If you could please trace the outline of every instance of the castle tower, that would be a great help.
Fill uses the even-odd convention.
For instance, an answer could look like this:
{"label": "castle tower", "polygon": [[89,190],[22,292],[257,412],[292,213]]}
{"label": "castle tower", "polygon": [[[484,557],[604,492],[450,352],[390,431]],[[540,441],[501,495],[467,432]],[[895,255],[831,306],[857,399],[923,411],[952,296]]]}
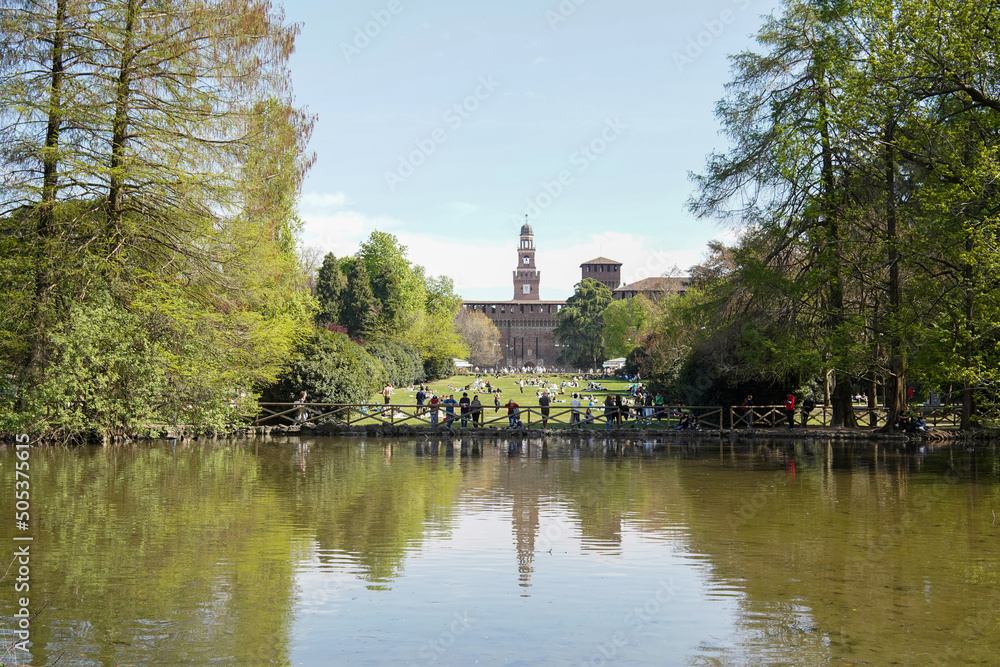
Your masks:
{"label": "castle tower", "polygon": [[603,257],[599,257],[581,264],[581,279],[592,278],[604,284],[613,292],[621,283],[621,270],[622,263]]}
{"label": "castle tower", "polygon": [[513,273],[514,291],[514,301],[536,301],[540,299],[539,293],[540,273],[536,268],[535,261],[535,250],[533,242],[533,231],[527,220],[527,215],[526,220],[520,231],[520,242],[518,250],[518,264]]}

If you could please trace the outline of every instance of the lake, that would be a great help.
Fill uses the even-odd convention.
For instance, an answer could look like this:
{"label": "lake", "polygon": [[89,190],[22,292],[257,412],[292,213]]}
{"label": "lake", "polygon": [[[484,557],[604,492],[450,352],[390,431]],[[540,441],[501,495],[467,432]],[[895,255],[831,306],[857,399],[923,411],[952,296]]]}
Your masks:
{"label": "lake", "polygon": [[17,620],[16,562],[0,582],[6,663],[39,665],[254,664],[293,665],[663,665],[996,664],[1000,643],[1000,460],[996,447],[853,444],[812,438],[779,441],[673,438],[627,443],[553,437],[546,440],[370,440],[342,438],[218,440],[128,446],[30,449],[30,531],[20,533],[14,524],[16,452],[9,446],[0,451],[2,469],[0,539],[8,546],[3,568],[30,534],[30,653],[9,650]]}

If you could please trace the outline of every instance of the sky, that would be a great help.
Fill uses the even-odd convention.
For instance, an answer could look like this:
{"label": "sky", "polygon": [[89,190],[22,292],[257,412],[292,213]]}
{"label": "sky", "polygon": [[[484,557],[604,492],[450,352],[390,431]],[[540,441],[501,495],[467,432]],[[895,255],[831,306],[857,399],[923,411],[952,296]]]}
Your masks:
{"label": "sky", "polygon": [[733,240],[736,229],[693,217],[685,207],[695,188],[688,174],[702,172],[708,154],[727,149],[713,110],[730,78],[728,56],[753,47],[752,37],[777,0],[705,0],[696,3],[669,0],[345,0],[323,3],[308,0],[284,0],[285,19],[301,27],[291,65],[296,102],[318,117],[310,145],[318,157],[304,184],[300,210],[304,223],[302,247],[351,256],[374,229],[392,233],[407,247],[409,261],[425,266],[428,275],[448,275],[465,299],[512,299],[519,231],[526,217],[533,228],[542,299],[566,299],[581,277],[579,264],[602,255],[620,262],[625,283],[689,267],[700,260],[710,239]]}

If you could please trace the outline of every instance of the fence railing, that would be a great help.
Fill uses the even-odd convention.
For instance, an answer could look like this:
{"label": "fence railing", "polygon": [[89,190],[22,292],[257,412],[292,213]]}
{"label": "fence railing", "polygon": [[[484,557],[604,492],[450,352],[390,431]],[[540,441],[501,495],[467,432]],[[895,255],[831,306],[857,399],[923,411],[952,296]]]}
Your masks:
{"label": "fence railing", "polygon": [[[746,409],[740,406],[729,407],[729,422],[734,428],[749,427],[772,427],[787,425],[787,414],[783,405],[761,405]],[[959,427],[961,419],[961,406],[910,406],[909,411],[933,427],[943,426]],[[832,419],[832,408],[828,405],[817,405],[807,416],[800,408],[796,408],[794,418],[796,427],[803,426],[829,426]],[[882,406],[871,408],[865,405],[854,405],[853,409],[858,423],[874,428],[885,426],[888,416],[888,410]]]}
{"label": "fence railing", "polygon": [[[621,419],[617,418],[617,410],[607,412],[602,404],[590,408],[589,417],[586,406],[580,406],[578,419],[573,417],[573,408],[569,406],[550,406],[546,412],[540,406],[520,406],[512,423],[519,421],[527,428],[568,427],[605,428],[610,414],[616,428],[676,428],[685,424],[711,428],[781,427],[787,424],[787,416],[783,405],[761,405],[746,409],[740,406],[656,406],[649,408],[638,406],[623,406]],[[254,425],[286,425],[337,422],[344,425],[433,426],[465,426],[470,427],[509,426],[512,422],[506,406],[482,405],[475,421],[471,412],[463,415],[456,404],[450,413],[441,403],[434,412],[428,405],[364,403],[350,404],[316,403],[261,403]],[[932,426],[958,427],[961,419],[961,406],[912,406],[910,411]],[[832,416],[831,406],[819,404],[806,416],[799,407],[795,412],[795,426],[829,427]],[[874,427],[884,426],[889,412],[884,408],[855,405],[853,409],[859,424]]]}
{"label": "fence railing", "polygon": [[547,409],[536,406],[518,406],[516,415],[509,414],[507,406],[481,405],[476,420],[472,411],[463,415],[457,403],[450,411],[440,403],[436,410],[427,405],[366,403],[350,404],[316,403],[259,403],[260,410],[254,421],[254,425],[298,425],[334,422],[344,425],[428,426],[479,427],[496,426],[509,427],[519,421],[525,428],[559,427],[606,428],[610,416],[614,428],[683,428],[696,426],[722,429],[725,412],[723,406],[656,406],[649,408],[638,406],[623,406],[620,420],[618,410],[605,410],[603,404],[591,407],[581,406],[574,417],[574,409],[570,406],[551,406]]}

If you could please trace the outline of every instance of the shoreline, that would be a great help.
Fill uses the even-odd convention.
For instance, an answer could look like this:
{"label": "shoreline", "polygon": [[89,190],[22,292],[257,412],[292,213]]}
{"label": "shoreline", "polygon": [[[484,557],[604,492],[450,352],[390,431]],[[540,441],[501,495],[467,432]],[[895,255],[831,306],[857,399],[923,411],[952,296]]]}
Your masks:
{"label": "shoreline", "polygon": [[517,437],[523,439],[540,439],[557,436],[573,439],[592,439],[598,437],[623,441],[684,436],[688,437],[760,440],[789,440],[819,437],[837,441],[911,443],[970,443],[993,444],[1000,439],[1000,432],[981,430],[968,431],[936,430],[920,433],[883,432],[874,428],[819,427],[728,429],[709,429],[687,430],[626,428],[610,430],[598,429],[516,429],[492,427],[475,428],[416,427],[379,425],[357,426],[322,425],[318,426],[264,426],[242,427],[228,431],[197,434],[182,429],[165,429],[142,440],[208,437],[232,438],[243,437],[339,437],[406,438],[420,437],[494,439],[502,437]]}

